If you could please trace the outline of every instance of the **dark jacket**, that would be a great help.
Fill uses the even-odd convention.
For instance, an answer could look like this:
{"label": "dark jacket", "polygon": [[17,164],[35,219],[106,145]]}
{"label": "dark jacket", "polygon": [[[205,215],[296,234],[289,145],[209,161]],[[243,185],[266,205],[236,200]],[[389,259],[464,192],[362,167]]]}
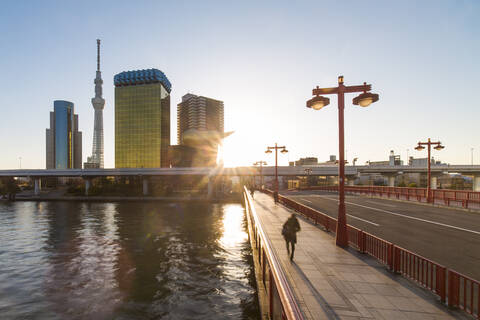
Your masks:
{"label": "dark jacket", "polygon": [[292,242],[296,243],[297,239],[296,238],[296,233],[301,230],[298,220],[298,219],[294,216],[288,219],[284,224],[282,230],[282,234],[284,237],[286,241]]}

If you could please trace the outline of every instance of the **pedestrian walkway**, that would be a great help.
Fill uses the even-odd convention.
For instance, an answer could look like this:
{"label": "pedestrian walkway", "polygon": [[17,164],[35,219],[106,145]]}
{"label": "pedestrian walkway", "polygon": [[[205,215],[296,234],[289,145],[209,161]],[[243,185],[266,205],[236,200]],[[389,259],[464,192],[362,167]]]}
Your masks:
{"label": "pedestrian walkway", "polygon": [[360,254],[353,250],[345,250],[336,246],[334,237],[316,226],[299,218],[300,225],[302,230],[296,235],[298,239],[293,263],[289,260],[285,243],[281,233],[282,225],[289,217],[292,211],[279,204],[274,204],[272,197],[258,192],[255,195],[254,205],[263,227],[280,262],[297,299],[299,305],[306,319],[450,319],[467,318],[459,312],[454,312],[445,307],[430,293],[398,275],[390,274],[385,267],[368,256]]}

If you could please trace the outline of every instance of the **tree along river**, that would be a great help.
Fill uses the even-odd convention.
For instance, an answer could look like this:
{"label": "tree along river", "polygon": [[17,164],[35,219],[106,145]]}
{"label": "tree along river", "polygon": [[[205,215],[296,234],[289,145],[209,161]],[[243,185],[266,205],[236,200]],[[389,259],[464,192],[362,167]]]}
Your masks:
{"label": "tree along river", "polygon": [[244,210],[240,204],[126,202],[116,203],[55,202],[0,202],[0,319],[259,319],[260,315],[257,299],[252,258],[245,225]]}

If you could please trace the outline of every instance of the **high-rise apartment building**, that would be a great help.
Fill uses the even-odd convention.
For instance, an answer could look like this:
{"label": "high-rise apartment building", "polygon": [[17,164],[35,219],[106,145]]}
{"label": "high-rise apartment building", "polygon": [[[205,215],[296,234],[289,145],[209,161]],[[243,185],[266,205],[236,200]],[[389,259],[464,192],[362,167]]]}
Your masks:
{"label": "high-rise apartment building", "polygon": [[209,131],[223,137],[224,131],[224,103],[221,101],[201,96],[197,96],[192,94],[187,94],[182,97],[182,102],[177,105],[177,141],[179,145],[184,144],[184,139],[188,137],[188,130],[196,130],[205,132]]}
{"label": "high-rise apartment building", "polygon": [[156,69],[146,69],[119,73],[114,77],[115,91],[115,168],[144,168],[169,167],[167,154],[170,143],[170,100],[171,84],[163,72]]}
{"label": "high-rise apartment building", "polygon": [[93,107],[95,111],[94,122],[94,129],[92,149],[92,156],[87,158],[87,161],[84,165],[85,168],[104,168],[104,145],[103,122],[103,112],[105,101],[102,96],[102,87],[103,81],[101,77],[100,64],[100,39],[97,39],[97,65],[96,78],[94,79],[95,89],[95,97],[91,99]]}
{"label": "high-rise apartment building", "polygon": [[82,132],[78,132],[78,115],[74,114],[74,103],[57,99],[54,103],[54,111],[50,113],[50,128],[46,130],[46,169],[63,169],[82,168]]}
{"label": "high-rise apartment building", "polygon": [[182,97],[182,102],[177,105],[177,139],[179,145],[171,148],[170,157],[170,161],[173,166],[204,167],[216,166],[217,162],[218,147],[222,140],[226,135],[224,132],[224,105],[222,101],[191,94],[187,94]]}

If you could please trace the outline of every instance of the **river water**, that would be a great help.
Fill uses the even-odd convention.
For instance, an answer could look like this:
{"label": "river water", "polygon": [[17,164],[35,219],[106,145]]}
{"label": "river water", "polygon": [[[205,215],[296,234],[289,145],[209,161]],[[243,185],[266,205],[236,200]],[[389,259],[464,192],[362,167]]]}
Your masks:
{"label": "river water", "polygon": [[240,204],[125,202],[119,203],[53,202],[0,202],[0,319],[258,319],[260,315],[257,300],[251,252],[245,227],[244,210]]}

